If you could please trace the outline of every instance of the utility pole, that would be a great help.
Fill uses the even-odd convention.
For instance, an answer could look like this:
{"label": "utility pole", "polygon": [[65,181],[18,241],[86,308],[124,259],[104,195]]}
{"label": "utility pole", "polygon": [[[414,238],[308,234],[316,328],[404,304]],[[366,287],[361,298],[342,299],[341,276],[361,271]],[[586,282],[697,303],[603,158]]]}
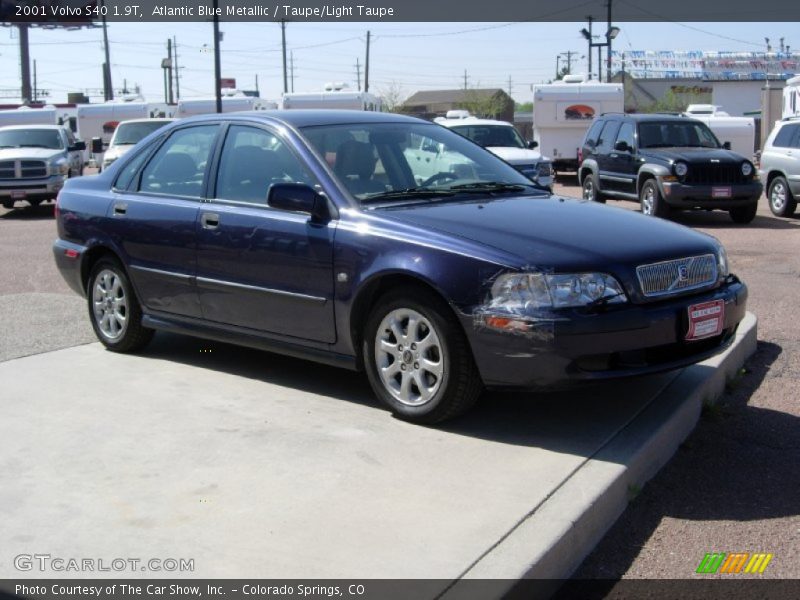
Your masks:
{"label": "utility pole", "polygon": [[37,95],[37,63],[35,59],[33,61],[33,92],[32,96],[33,98],[33,102],[36,102],[38,100]]}
{"label": "utility pole", "polygon": [[218,0],[213,0],[214,13],[213,22],[214,44],[215,78],[216,114],[222,113],[221,77],[220,37],[218,9]]}
{"label": "utility pole", "polygon": [[259,83],[258,78],[258,74],[255,74],[255,90],[258,98],[259,97],[260,97]]}
{"label": "utility pole", "polygon": [[612,38],[611,34],[612,10],[612,0],[607,0],[607,30],[606,34],[607,50],[607,60],[606,81],[611,83],[612,69]]}
{"label": "utility pole", "polygon": [[286,43],[286,34],[285,36],[286,23],[283,18],[281,21],[282,47],[283,73],[283,83],[284,93],[288,93],[288,81],[287,66]]}
{"label": "utility pole", "polygon": [[511,75],[509,75],[508,80],[508,95],[511,96],[512,94],[512,79]]}
{"label": "utility pole", "polygon": [[102,20],[103,38],[105,59],[104,74],[104,96],[106,101],[113,100],[113,91],[111,73],[110,56],[107,31],[107,25],[105,13],[105,4],[104,0],[101,0]]}
{"label": "utility pole", "polygon": [[294,82],[295,78],[294,71],[294,65],[293,52],[290,52],[290,65],[291,87],[291,92],[294,93]]}
{"label": "utility pole", "polygon": [[167,42],[167,68],[166,68],[168,80],[168,97],[167,104],[174,104],[173,81],[172,43],[172,39],[168,37]]}
{"label": "utility pole", "polygon": [[468,76],[467,71],[465,68],[463,77],[464,81],[464,90],[466,90],[468,86]]}
{"label": "utility pole", "polygon": [[593,19],[592,15],[587,17],[588,25],[588,36],[589,50],[587,54],[588,60],[588,77],[590,81],[593,75],[592,74],[592,29]]}
{"label": "utility pole", "polygon": [[17,26],[19,31],[20,51],[21,83],[21,97],[23,105],[27,105],[31,102],[32,96],[30,67],[29,44],[29,23],[19,23]]}
{"label": "utility pole", "polygon": [[360,93],[361,90],[361,74],[360,65],[358,57],[357,56],[356,63],[357,84],[357,88]]}
{"label": "utility pole", "polygon": [[175,71],[176,100],[180,100],[180,85],[179,81],[180,79],[180,75],[178,63],[178,49],[177,42],[175,36],[173,36],[174,59]]}
{"label": "utility pole", "polygon": [[368,29],[366,39],[366,55],[365,64],[364,87],[364,91],[368,93],[369,87],[369,67],[370,51],[371,33]]}
{"label": "utility pole", "polygon": [[573,51],[567,51],[563,53],[562,54],[562,55],[566,54],[567,64],[567,74],[571,74],[571,69],[572,55],[574,54],[578,54],[577,52]]}

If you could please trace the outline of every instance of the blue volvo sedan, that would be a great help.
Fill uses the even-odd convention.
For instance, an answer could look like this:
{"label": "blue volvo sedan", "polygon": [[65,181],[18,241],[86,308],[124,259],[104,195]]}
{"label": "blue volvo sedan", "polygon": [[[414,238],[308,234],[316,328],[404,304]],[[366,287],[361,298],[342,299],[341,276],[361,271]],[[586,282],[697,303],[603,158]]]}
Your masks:
{"label": "blue volvo sedan", "polygon": [[366,372],[376,396],[399,417],[419,423],[437,423],[467,411],[484,388],[535,389],[666,371],[698,362],[726,348],[745,313],[747,288],[728,268],[725,250],[715,238],[676,224],[595,203],[554,196],[475,143],[436,124],[404,116],[367,112],[299,110],[211,115],[180,120],[152,134],[99,176],[68,180],[57,201],[56,263],[70,287],[87,298],[89,318],[99,340],[111,351],[132,352],[144,348],[156,330],[166,330],[278,352]]}

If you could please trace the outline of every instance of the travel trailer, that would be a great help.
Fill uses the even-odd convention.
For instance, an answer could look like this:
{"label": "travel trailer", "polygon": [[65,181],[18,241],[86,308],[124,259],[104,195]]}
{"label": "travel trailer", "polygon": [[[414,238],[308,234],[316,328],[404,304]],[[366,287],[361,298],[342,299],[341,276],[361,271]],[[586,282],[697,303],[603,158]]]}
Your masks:
{"label": "travel trailer", "polygon": [[[277,103],[266,101],[260,98],[242,95],[222,96],[222,112],[227,113],[231,112],[274,109],[278,107]],[[203,98],[201,99],[194,99],[180,100],[177,105],[177,109],[174,116],[178,118],[183,118],[196,115],[216,113],[216,98]]]}
{"label": "travel trailer", "polygon": [[796,116],[800,116],[800,76],[796,76],[786,81],[786,85],[783,90],[783,103],[782,118],[786,118]]}
{"label": "travel trailer", "polygon": [[380,98],[370,93],[350,90],[345,83],[327,83],[322,92],[286,93],[282,96],[281,109],[343,109],[381,112],[382,108],[382,103]]}
{"label": "travel trailer", "polygon": [[755,151],[756,128],[754,119],[750,117],[733,117],[721,110],[719,106],[707,104],[693,104],[688,106],[685,115],[701,121],[709,127],[721,143],[729,142],[731,150],[751,159]]}
{"label": "travel trailer", "polygon": [[579,163],[578,152],[586,132],[591,124],[594,117],[604,113],[624,111],[624,90],[622,84],[587,81],[583,75],[567,75],[559,82],[534,86],[533,101],[533,138],[537,143],[540,151],[551,158],[556,171],[577,170]]}

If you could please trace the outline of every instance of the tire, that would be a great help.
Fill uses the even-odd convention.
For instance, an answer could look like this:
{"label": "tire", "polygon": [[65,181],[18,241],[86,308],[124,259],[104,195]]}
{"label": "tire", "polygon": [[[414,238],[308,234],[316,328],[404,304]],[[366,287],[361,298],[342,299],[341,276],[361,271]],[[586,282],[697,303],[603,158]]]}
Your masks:
{"label": "tire", "polygon": [[44,201],[41,199],[28,199],[28,201],[31,207],[38,207]]}
{"label": "tire", "polygon": [[13,200],[3,200],[1,205],[5,208],[10,210],[14,208],[14,205],[15,201]]}
{"label": "tire", "polygon": [[122,353],[136,351],[147,345],[153,337],[154,331],[142,326],[141,321],[142,314],[140,306],[125,271],[116,260],[109,258],[102,258],[94,266],[90,274],[87,287],[87,303],[91,324],[100,342],[109,350]]}
{"label": "tire", "polygon": [[583,199],[593,201],[591,202],[605,203],[607,198],[600,192],[597,180],[593,173],[589,172],[584,178],[582,184],[582,195]]}
{"label": "tire", "polygon": [[465,412],[475,403],[482,390],[482,384],[465,335],[448,306],[435,294],[423,288],[413,288],[389,292],[381,297],[371,312],[366,323],[362,345],[362,355],[372,389],[379,400],[401,419],[420,424],[433,424],[452,418]]}
{"label": "tire", "polygon": [[639,195],[641,210],[642,214],[655,217],[666,218],[670,215],[671,211],[669,206],[664,200],[658,187],[656,180],[651,178],[646,180],[642,186]]}
{"label": "tire", "polygon": [[738,224],[748,224],[755,218],[758,207],[757,203],[753,203],[749,205],[729,210],[729,215],[734,222]]}
{"label": "tire", "polygon": [[775,216],[784,217],[789,217],[793,216],[797,205],[797,201],[793,196],[785,178],[779,175],[773,179],[769,186],[767,196],[770,209]]}

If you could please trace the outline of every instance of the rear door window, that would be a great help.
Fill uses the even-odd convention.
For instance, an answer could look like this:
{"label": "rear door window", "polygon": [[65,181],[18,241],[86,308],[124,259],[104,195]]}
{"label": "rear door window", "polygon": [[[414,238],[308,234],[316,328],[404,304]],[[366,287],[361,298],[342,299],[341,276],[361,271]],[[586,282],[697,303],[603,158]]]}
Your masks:
{"label": "rear door window", "polygon": [[616,135],[620,126],[620,122],[616,121],[607,121],[602,130],[596,148],[599,153],[606,153],[611,151],[613,147],[613,143],[616,137]]}
{"label": "rear door window", "polygon": [[592,125],[587,134],[586,139],[586,144],[593,146],[596,146],[602,129],[605,121],[596,120]]}
{"label": "rear door window", "polygon": [[776,136],[772,146],[777,147],[786,148],[791,147],[798,147],[798,136],[797,134],[800,129],[800,124],[787,124],[782,127]]}

